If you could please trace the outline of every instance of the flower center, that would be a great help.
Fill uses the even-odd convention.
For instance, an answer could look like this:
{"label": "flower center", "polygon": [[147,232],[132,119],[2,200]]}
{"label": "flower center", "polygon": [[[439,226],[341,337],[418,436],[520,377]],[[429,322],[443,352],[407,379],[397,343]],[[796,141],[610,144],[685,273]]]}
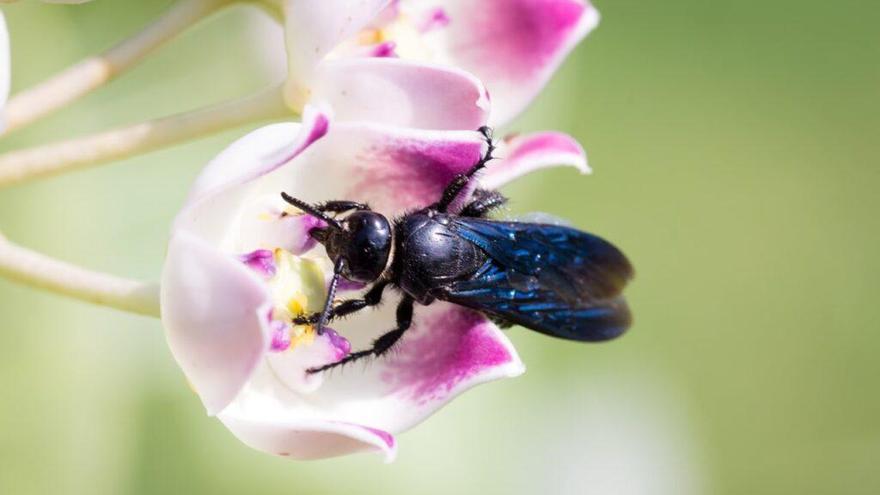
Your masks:
{"label": "flower center", "polygon": [[[313,344],[315,337],[314,328],[310,325],[292,325],[292,319],[320,309],[323,300],[324,276],[320,267],[313,261],[298,257],[277,247],[273,252],[273,259],[276,264],[276,273],[268,282],[273,300],[272,321],[273,337],[271,350],[277,352],[292,350],[299,346]],[[310,305],[310,301],[319,303]]]}
{"label": "flower center", "polygon": [[361,31],[351,39],[343,42],[330,56],[349,56],[353,54],[380,57],[396,56],[407,59],[432,61],[438,59],[437,52],[430,42],[430,38],[448,25],[451,21],[445,10],[439,7],[426,12],[416,12],[410,13],[403,7],[398,7],[394,12],[389,11],[378,25],[373,25]]}
{"label": "flower center", "polygon": [[245,253],[238,258],[263,280],[269,297],[269,304],[264,319],[269,342],[265,357],[268,371],[287,388],[298,394],[310,393],[318,388],[323,380],[323,374],[308,374],[307,369],[336,362],[348,355],[351,346],[348,340],[340,336],[330,327],[319,336],[312,325],[297,325],[292,322],[302,315],[311,315],[322,310],[325,302],[332,265],[323,252],[310,253],[317,243],[309,234],[313,229],[327,226],[324,222],[289,205],[276,193],[255,196],[245,204],[239,217],[238,232],[230,249]]}

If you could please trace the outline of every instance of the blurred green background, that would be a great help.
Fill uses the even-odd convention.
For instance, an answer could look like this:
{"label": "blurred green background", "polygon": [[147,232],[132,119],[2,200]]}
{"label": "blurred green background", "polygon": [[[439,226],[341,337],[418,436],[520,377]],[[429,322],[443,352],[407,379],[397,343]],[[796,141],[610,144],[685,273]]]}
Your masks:
{"label": "blurred green background", "polygon": [[[522,377],[477,388],[401,438],[398,461],[388,466],[369,454],[312,463],[291,462],[249,450],[206,415],[166,349],[159,323],[0,282],[0,493],[276,493],[685,494],[880,493],[880,400],[877,390],[880,308],[878,304],[880,109],[880,3],[857,0],[817,1],[596,0],[604,22],[573,55],[533,106],[506,130],[559,129],[576,135],[586,147],[596,174],[584,178],[562,168],[532,176],[508,188],[515,212],[541,210],[563,216],[624,246],[639,272],[629,294],[638,321],[627,337],[607,345],[580,346],[515,329],[509,333],[530,370]],[[120,274],[156,279],[162,264],[169,223],[200,167],[246,128],[115,164],[4,190],[0,194],[0,226],[9,238],[59,257]],[[253,18],[235,8],[190,31],[118,81],[35,126],[0,140],[3,150],[91,132],[250,93],[267,83],[264,68],[244,47]],[[24,88],[130,34],[165,10],[168,0],[104,0],[80,6],[53,6],[31,1],[5,7],[13,44],[13,91]]]}

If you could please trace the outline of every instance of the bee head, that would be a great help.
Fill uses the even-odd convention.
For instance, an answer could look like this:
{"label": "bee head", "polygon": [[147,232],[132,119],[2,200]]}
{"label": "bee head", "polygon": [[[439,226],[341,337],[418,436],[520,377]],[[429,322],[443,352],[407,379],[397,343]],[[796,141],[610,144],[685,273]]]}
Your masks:
{"label": "bee head", "polygon": [[327,228],[312,230],[311,235],[325,246],[328,255],[335,263],[341,259],[343,263],[342,276],[350,281],[368,283],[375,281],[384,272],[390,254],[392,242],[392,230],[389,220],[383,215],[370,211],[355,211],[336,224],[329,224]]}

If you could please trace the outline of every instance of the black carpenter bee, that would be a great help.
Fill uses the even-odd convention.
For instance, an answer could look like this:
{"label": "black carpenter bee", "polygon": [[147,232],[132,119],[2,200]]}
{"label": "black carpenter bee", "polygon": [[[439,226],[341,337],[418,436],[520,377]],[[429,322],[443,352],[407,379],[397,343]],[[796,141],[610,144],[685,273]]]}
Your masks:
{"label": "black carpenter bee", "polygon": [[[377,338],[370,349],[353,352],[340,361],[307,370],[313,374],[369,356],[381,356],[389,350],[411,326],[415,301],[425,306],[439,299],[479,311],[506,327],[515,324],[549,335],[576,341],[605,341],[621,335],[632,323],[629,309],[621,293],[634,271],[621,250],[597,236],[561,225],[490,220],[485,215],[508,200],[496,191],[476,190],[470,203],[457,214],[447,213],[450,205],[480,170],[491,160],[494,146],[488,126],[480,129],[488,145],[486,153],[468,172],[455,176],[436,203],[391,221],[366,205],[351,201],[330,201],[314,206],[282,193],[283,200],[327,223],[328,227],[313,229],[309,234],[324,245],[335,266],[323,312],[293,319],[295,324],[313,324],[320,334],[328,321],[380,303],[384,289],[391,284],[404,294],[396,310],[397,327]],[[353,282],[373,284],[362,298],[332,304],[340,277]],[[340,220],[335,215],[350,212]]]}

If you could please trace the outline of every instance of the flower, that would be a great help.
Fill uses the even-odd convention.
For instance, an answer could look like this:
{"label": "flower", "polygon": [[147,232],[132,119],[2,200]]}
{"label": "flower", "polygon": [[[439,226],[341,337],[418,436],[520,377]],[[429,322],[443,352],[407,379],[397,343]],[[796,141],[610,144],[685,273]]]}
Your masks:
{"label": "flower", "polygon": [[473,74],[485,84],[492,96],[493,106],[492,125],[502,125],[524,109],[543,87],[574,46],[598,25],[599,13],[591,4],[583,0],[485,0],[478,2],[459,0],[330,0],[319,2],[304,0],[274,0],[284,11],[289,78],[287,91],[291,100],[308,101],[314,88],[321,88],[327,75],[321,74],[324,61],[354,56],[379,57],[369,63],[387,64],[397,56],[405,60],[437,63],[462,69]]}
{"label": "flower", "polygon": [[[484,144],[478,132],[423,130],[359,122],[332,123],[322,110],[308,106],[302,123],[281,123],[260,128],[232,144],[204,169],[175,221],[162,280],[162,317],[171,351],[211,416],[215,414],[233,434],[249,446],[269,453],[301,459],[321,458],[368,450],[379,450],[391,461],[397,448],[394,435],[414,426],[462,392],[478,384],[523,373],[524,367],[511,344],[495,325],[480,314],[442,302],[416,307],[414,324],[392,352],[363,366],[357,365],[310,375],[305,369],[337,361],[353,350],[360,350],[393,325],[393,296],[382,307],[331,323],[333,330],[317,336],[312,329],[292,326],[292,317],[321,308],[331,267],[323,249],[310,242],[307,234],[317,221],[289,207],[278,198],[281,190],[312,203],[336,198],[363,201],[392,218],[407,209],[433,202],[454,175],[468,169],[481,155]],[[570,138],[554,132],[521,136],[500,144],[499,155],[480,180],[481,186],[495,188],[539,167],[563,164],[588,170],[582,148]]]}
{"label": "flower", "polygon": [[[334,120],[375,120],[391,125],[428,129],[475,129],[486,122],[489,109],[488,96],[481,82],[473,75],[457,67],[420,60],[408,60],[384,56],[389,47],[356,48],[350,51],[338,46],[362,29],[388,5],[388,0],[330,0],[319,2],[296,2],[285,0],[263,0],[283,11],[288,73],[285,91],[288,106],[299,112],[310,104],[332,109]],[[280,54],[271,53],[277,64],[285,64]]]}

